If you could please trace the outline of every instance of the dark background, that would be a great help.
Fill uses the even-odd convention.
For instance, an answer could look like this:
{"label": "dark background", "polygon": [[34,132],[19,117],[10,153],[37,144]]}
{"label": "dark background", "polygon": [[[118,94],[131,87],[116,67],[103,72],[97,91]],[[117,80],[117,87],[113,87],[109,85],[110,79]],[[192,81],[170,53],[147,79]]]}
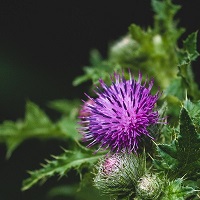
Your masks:
{"label": "dark background", "polygon": [[[64,98],[81,98],[83,91],[87,89],[87,84],[74,88],[71,83],[75,76],[82,74],[82,67],[89,64],[89,53],[91,49],[96,48],[106,57],[108,44],[128,32],[128,27],[131,23],[135,23],[145,28],[153,24],[153,13],[150,5],[150,1],[146,0],[142,1],[136,0],[119,2],[113,1],[101,2],[103,1],[33,1],[29,0],[23,1],[5,1],[0,1],[0,122],[7,119],[14,120],[24,117],[24,106],[27,99],[29,99],[42,107],[47,113],[50,112],[45,106],[49,100]],[[21,184],[22,180],[28,176],[25,170],[39,168],[39,163],[43,162],[44,158],[49,158],[49,154],[57,154],[61,152],[61,142],[55,141],[50,141],[42,142],[35,140],[30,140],[22,144],[14,153],[8,162],[5,158],[6,149],[4,145],[0,144],[0,200],[9,200],[13,199],[18,200],[41,200],[45,199],[46,192],[49,187],[65,183],[69,180],[73,179],[73,173],[66,178],[57,183],[57,178],[50,179],[46,184],[41,187],[37,186],[23,193],[20,192]],[[199,21],[200,17],[198,0],[189,1],[191,0],[179,1],[174,1],[174,3],[183,5],[176,18],[180,19],[179,25],[187,29],[181,39],[185,39],[187,35],[199,29]],[[192,65],[195,73],[195,79],[199,82],[199,59]]]}

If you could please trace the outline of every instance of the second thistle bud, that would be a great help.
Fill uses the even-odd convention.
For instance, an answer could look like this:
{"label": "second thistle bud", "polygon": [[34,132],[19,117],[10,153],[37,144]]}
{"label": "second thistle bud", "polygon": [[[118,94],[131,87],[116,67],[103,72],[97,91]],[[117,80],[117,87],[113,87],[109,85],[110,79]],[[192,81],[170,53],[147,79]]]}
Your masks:
{"label": "second thistle bud", "polygon": [[153,174],[147,173],[139,179],[138,184],[136,189],[137,195],[138,196],[142,199],[157,199],[159,196],[162,190],[162,186],[161,181],[157,175],[155,174]]}
{"label": "second thistle bud", "polygon": [[117,154],[110,155],[105,156],[105,158],[101,160],[97,166],[96,167],[97,171],[95,175],[94,182],[95,187],[97,187],[102,193],[111,195],[112,196],[117,197],[134,196],[134,195],[136,191],[136,186],[139,179],[144,175],[146,167],[146,164],[144,156],[139,156],[132,153],[131,154],[121,153],[115,153]]}

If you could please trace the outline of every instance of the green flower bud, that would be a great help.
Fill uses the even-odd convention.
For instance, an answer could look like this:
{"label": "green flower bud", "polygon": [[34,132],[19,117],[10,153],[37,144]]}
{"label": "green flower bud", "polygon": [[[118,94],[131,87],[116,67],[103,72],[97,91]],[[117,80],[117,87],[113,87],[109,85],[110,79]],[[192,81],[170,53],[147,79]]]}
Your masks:
{"label": "green flower bud", "polygon": [[161,181],[158,177],[158,176],[154,174],[148,174],[150,173],[146,174],[143,177],[142,176],[138,182],[137,188],[136,191],[138,196],[142,199],[157,199],[159,196],[162,190],[162,186]]}
{"label": "green flower bud", "polygon": [[131,154],[123,153],[117,153],[112,155],[108,155],[100,161],[96,167],[97,171],[95,175],[94,182],[94,186],[99,189],[102,193],[112,195],[110,196],[119,197],[124,197],[134,195],[136,191],[136,187],[137,183],[142,176],[144,175],[146,167],[146,160],[144,156],[142,155],[143,156],[136,155],[132,153]]}
{"label": "green flower bud", "polygon": [[109,58],[112,61],[116,63],[130,63],[133,57],[133,55],[138,48],[138,43],[134,40],[132,39],[130,35],[127,35],[121,38],[110,47]]}

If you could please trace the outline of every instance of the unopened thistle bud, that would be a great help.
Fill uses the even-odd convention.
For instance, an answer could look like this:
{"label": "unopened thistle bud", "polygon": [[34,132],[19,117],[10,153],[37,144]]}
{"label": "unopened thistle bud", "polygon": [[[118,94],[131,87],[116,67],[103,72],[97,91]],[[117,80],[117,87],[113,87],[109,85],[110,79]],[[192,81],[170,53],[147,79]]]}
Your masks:
{"label": "unopened thistle bud", "polygon": [[134,54],[137,50],[139,46],[137,42],[136,41],[132,39],[130,35],[127,35],[125,36],[113,44],[110,49],[109,54],[109,59],[114,62],[119,63],[128,63],[132,62],[131,59],[132,59]]}
{"label": "unopened thistle bud", "polygon": [[145,158],[143,155],[138,156],[132,153],[129,154],[125,153],[116,153],[112,155],[107,155],[104,159],[100,160],[99,164],[96,167],[97,171],[95,175],[94,182],[95,187],[99,189],[102,193],[107,194],[108,194],[115,197],[130,196],[134,195],[136,191],[136,187],[137,183],[142,176],[144,175],[146,167],[146,163]]}
{"label": "unopened thistle bud", "polygon": [[157,175],[148,173],[139,179],[138,184],[136,189],[137,195],[138,196],[142,199],[157,199],[159,196],[162,190],[162,186],[161,181],[158,177]]}

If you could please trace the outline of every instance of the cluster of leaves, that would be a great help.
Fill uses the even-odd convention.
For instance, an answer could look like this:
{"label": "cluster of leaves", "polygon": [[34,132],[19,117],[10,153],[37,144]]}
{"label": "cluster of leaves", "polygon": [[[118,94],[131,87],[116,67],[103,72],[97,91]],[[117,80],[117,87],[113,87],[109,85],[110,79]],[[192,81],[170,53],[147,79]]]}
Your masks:
{"label": "cluster of leaves", "polygon": [[11,121],[4,121],[0,126],[0,142],[7,144],[7,158],[9,158],[14,150],[24,141],[31,138],[45,139],[49,138],[64,139],[69,139],[74,141],[79,140],[80,136],[76,129],[76,118],[78,110],[77,106],[79,105],[79,101],[74,101],[73,103],[69,101],[56,100],[49,103],[49,106],[64,113],[64,114],[58,122],[54,123],[50,119],[37,105],[32,102],[27,102],[25,116],[24,120],[19,120],[15,122]]}
{"label": "cluster of leaves", "polygon": [[[184,198],[185,196],[194,194],[199,186],[198,181],[200,173],[199,168],[200,170],[200,142],[199,133],[196,131],[199,129],[198,125],[195,125],[191,117],[193,110],[190,108],[198,107],[200,110],[199,103],[195,104],[188,100],[186,100],[180,112],[180,121],[178,127],[174,128],[171,132],[175,133],[175,139],[169,144],[161,143],[163,144],[157,144],[157,158],[153,160],[155,166],[159,171],[165,172],[170,180],[178,180],[180,186],[180,181],[184,183],[184,180],[186,180],[186,186],[182,187],[178,187],[177,193],[183,193],[181,194]],[[196,116],[194,120],[197,120]],[[199,116],[198,119],[199,122]]]}
{"label": "cluster of leaves", "polygon": [[173,5],[170,0],[160,1],[156,0],[152,0],[152,7],[155,12],[154,21],[154,25],[152,28],[150,27],[146,30],[135,24],[131,24],[129,27],[129,32],[125,36],[121,37],[118,41],[111,45],[108,51],[108,58],[103,60],[97,50],[91,51],[91,66],[84,67],[85,74],[79,77],[74,80],[74,85],[78,85],[87,80],[91,80],[95,83],[98,82],[99,77],[101,77],[105,80],[108,75],[113,73],[113,71],[119,69],[119,66],[126,68],[130,68],[136,75],[139,69],[150,76],[154,76],[158,84],[162,86],[162,88],[167,88],[172,78],[175,78],[177,73],[177,68],[179,53],[179,49],[177,46],[177,42],[179,38],[184,31],[184,28],[177,28],[177,22],[173,20],[175,15],[181,6]]}
{"label": "cluster of leaves", "polygon": [[[185,29],[177,27],[178,23],[174,20],[174,16],[181,7],[173,4],[170,0],[152,0],[152,7],[155,13],[153,27],[148,27],[146,31],[139,26],[134,24],[130,25],[128,33],[117,41],[109,46],[107,59],[103,59],[97,50],[92,50],[90,59],[91,65],[83,68],[84,72],[82,76],[75,78],[73,84],[76,86],[91,79],[94,84],[98,83],[99,77],[108,82],[111,73],[122,69],[130,69],[133,73],[137,74],[139,70],[145,75],[154,77],[157,85],[159,85],[164,92],[163,98],[160,100],[159,105],[163,105],[167,104],[167,110],[166,112],[169,117],[169,124],[164,127],[161,131],[162,136],[156,141],[155,148],[151,151],[153,160],[147,160],[147,167],[158,174],[162,184],[163,189],[159,198],[163,200],[168,199],[187,199],[185,198],[197,199],[200,175],[200,92],[196,83],[195,83],[191,66],[192,62],[196,60],[199,55],[196,49],[197,39],[197,32],[190,34],[183,42],[183,48],[178,47],[178,41]],[[7,144],[7,158],[9,158],[14,150],[25,140],[33,138],[37,138],[42,140],[52,138],[66,141],[68,148],[60,155],[56,156],[52,156],[52,160],[46,160],[46,164],[42,165],[41,169],[29,172],[30,177],[23,182],[22,190],[26,190],[39,182],[43,182],[55,175],[62,177],[68,173],[72,169],[79,172],[81,179],[81,185],[64,186],[53,189],[48,195],[55,196],[62,194],[68,196],[72,195],[75,196],[77,189],[81,186],[82,190],[76,197],[76,199],[93,199],[92,195],[98,196],[96,191],[91,189],[90,195],[83,189],[90,185],[91,187],[93,176],[87,172],[92,170],[93,166],[105,153],[92,154],[92,151],[85,148],[80,144],[80,136],[77,131],[77,118],[80,107],[80,101],[58,100],[48,103],[49,107],[61,113],[61,117],[54,123],[38,106],[31,102],[27,102],[24,120],[12,121],[4,121],[0,126],[0,142]],[[106,197],[99,197],[99,199],[106,199]],[[140,199],[138,196],[134,199]],[[124,70],[125,76],[127,72]]]}

